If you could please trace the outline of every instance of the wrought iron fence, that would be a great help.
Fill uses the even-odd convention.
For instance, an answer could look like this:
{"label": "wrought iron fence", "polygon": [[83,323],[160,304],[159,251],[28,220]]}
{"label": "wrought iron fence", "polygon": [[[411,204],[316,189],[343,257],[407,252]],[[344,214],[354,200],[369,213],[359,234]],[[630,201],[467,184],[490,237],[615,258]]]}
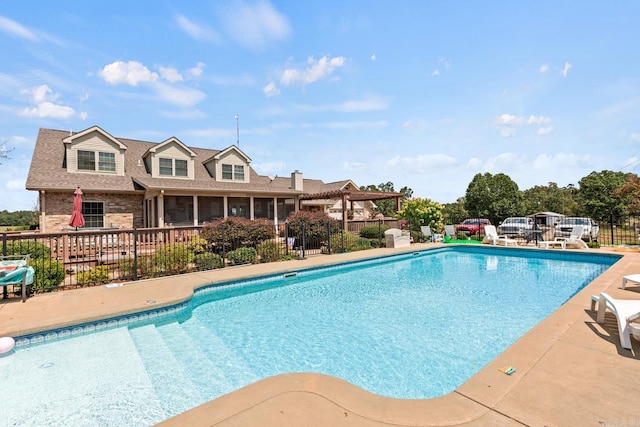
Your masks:
{"label": "wrought iron fence", "polygon": [[35,277],[31,292],[45,292],[104,284],[117,281],[127,281],[221,268],[226,266],[304,258],[308,256],[346,251],[355,237],[341,231],[332,230],[329,224],[318,227],[311,225],[294,227],[285,223],[273,228],[266,238],[239,237],[223,226],[218,234],[206,234],[206,226],[117,230],[105,230],[69,231],[61,233],[2,233],[1,255],[30,254]]}

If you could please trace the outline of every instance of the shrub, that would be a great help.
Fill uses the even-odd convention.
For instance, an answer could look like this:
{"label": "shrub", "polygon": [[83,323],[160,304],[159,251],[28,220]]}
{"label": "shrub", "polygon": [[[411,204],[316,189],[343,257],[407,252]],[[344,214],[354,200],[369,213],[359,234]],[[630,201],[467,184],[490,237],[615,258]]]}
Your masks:
{"label": "shrub", "polygon": [[164,246],[153,254],[153,261],[158,272],[168,273],[166,272],[181,273],[187,271],[190,263],[193,261],[193,253],[189,251],[186,245],[179,243]]}
{"label": "shrub", "polygon": [[257,253],[260,258],[260,262],[264,263],[278,261],[281,257],[281,246],[273,241],[269,240],[261,243],[257,248]]}
{"label": "shrub", "polygon": [[[138,272],[137,274],[138,278],[143,277],[148,277],[152,275],[153,267],[153,259],[149,256],[143,255],[137,257],[137,265],[136,265]],[[129,259],[120,260],[118,265],[120,272],[119,278],[123,279],[134,279],[134,258],[127,258]]]}
{"label": "shrub", "polygon": [[294,237],[296,240],[295,246],[301,246],[303,227],[306,248],[320,247],[322,240],[326,241],[328,234],[336,233],[340,231],[340,222],[330,217],[325,212],[296,211],[290,214],[287,220],[289,231],[289,237]]}
{"label": "shrub", "polygon": [[51,258],[51,249],[47,246],[41,243],[27,240],[28,241],[23,241],[7,242],[7,255],[25,255],[29,254],[32,260],[37,259],[44,259]]}
{"label": "shrub", "polygon": [[385,239],[384,232],[391,228],[385,224],[381,224],[380,226],[376,225],[372,226],[367,226],[362,228],[359,233],[360,237],[371,239],[376,239],[380,238]]}
{"label": "shrub", "polygon": [[189,250],[195,254],[201,254],[206,252],[210,243],[204,238],[200,236],[193,236],[191,240],[187,246]]}
{"label": "shrub", "polygon": [[87,271],[80,272],[77,276],[77,284],[83,287],[89,285],[108,283],[110,281],[109,274],[109,270],[108,266],[104,265],[100,265]]}
{"label": "shrub", "polygon": [[371,249],[371,242],[367,239],[363,238],[347,232],[340,232],[331,235],[331,249],[334,253],[354,251],[369,249]]}
{"label": "shrub", "polygon": [[247,246],[255,247],[262,242],[275,238],[275,227],[265,219],[251,220],[240,217],[228,217],[217,219],[202,228],[201,236],[208,241],[210,247],[219,253],[223,250],[228,251]]}
{"label": "shrub", "polygon": [[258,257],[256,249],[251,247],[247,247],[243,248],[240,248],[230,252],[226,255],[231,265],[238,265],[254,263],[258,262]]}
{"label": "shrub", "polygon": [[65,277],[65,268],[63,263],[50,258],[39,258],[29,264],[34,268],[34,282],[31,287],[34,292],[50,292],[56,290],[63,281]]}
{"label": "shrub", "polygon": [[220,255],[209,252],[199,253],[194,256],[194,262],[198,271],[201,271],[215,269],[223,267],[223,260]]}

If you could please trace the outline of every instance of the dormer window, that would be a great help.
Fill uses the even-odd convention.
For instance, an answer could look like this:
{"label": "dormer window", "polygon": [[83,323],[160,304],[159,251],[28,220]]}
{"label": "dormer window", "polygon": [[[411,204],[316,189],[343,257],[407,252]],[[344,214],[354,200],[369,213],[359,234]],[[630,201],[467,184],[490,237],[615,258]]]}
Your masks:
{"label": "dormer window", "polygon": [[[83,150],[77,150],[77,170],[96,171],[96,163],[98,166],[98,171],[109,172],[115,172],[116,168],[115,153],[99,152]],[[96,154],[98,157],[96,160]]]}
{"label": "dormer window", "polygon": [[244,181],[244,165],[238,165],[222,164],[222,178],[228,180]]}
{"label": "dormer window", "polygon": [[165,176],[177,176],[184,177],[188,176],[188,162],[185,160],[166,158],[159,158],[159,174]]}

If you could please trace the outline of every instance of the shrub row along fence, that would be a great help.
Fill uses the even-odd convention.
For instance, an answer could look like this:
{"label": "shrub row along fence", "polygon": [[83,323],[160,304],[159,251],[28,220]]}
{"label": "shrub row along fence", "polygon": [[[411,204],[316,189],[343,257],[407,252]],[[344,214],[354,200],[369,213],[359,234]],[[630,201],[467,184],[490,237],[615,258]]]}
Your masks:
{"label": "shrub row along fence", "polygon": [[376,226],[368,227],[371,238],[367,239],[341,230],[338,222],[289,224],[281,224],[277,227],[267,222],[238,219],[227,219],[211,226],[117,230],[70,231],[65,233],[2,234],[1,255],[30,254],[35,276],[31,291],[39,293],[79,287],[89,286],[222,268],[236,265],[262,263],[304,258],[308,256],[366,249],[384,244],[383,233],[385,228],[381,222]]}

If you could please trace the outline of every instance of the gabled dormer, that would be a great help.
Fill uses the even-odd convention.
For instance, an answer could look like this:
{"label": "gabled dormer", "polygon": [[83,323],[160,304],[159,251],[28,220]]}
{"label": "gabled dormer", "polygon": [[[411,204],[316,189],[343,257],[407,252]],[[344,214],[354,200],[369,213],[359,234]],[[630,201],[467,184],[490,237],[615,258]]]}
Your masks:
{"label": "gabled dormer", "polygon": [[125,171],[124,164],[124,157],[127,146],[96,125],[81,132],[70,135],[62,140],[65,145],[66,168],[69,173],[87,173],[117,175],[123,176]]}
{"label": "gabled dormer", "polygon": [[173,178],[194,179],[195,171],[194,161],[196,154],[190,149],[175,137],[172,137],[147,150],[143,157],[145,161],[150,167],[152,177],[157,178]]}
{"label": "gabled dormer", "polygon": [[204,161],[203,163],[209,173],[216,181],[223,182],[231,182],[250,183],[249,165],[252,160],[236,146],[230,146]]}

